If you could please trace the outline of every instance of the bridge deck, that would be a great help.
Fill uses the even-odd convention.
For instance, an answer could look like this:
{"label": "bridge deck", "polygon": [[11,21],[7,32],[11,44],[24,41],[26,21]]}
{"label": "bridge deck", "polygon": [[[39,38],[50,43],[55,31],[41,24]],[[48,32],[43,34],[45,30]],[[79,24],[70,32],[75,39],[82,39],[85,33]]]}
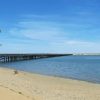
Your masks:
{"label": "bridge deck", "polygon": [[0,54],[0,62],[4,62],[2,63],[7,62],[17,61],[24,60],[37,59],[44,58],[55,57],[64,56],[68,56],[73,54]]}

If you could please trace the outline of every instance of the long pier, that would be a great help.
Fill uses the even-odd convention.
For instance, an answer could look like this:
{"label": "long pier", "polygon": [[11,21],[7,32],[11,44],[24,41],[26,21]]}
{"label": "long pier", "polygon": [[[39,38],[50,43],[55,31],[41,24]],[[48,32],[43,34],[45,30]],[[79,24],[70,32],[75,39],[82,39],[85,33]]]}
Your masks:
{"label": "long pier", "polygon": [[26,60],[37,59],[46,58],[55,57],[66,56],[73,55],[71,54],[0,54],[0,63],[4,63],[18,61]]}

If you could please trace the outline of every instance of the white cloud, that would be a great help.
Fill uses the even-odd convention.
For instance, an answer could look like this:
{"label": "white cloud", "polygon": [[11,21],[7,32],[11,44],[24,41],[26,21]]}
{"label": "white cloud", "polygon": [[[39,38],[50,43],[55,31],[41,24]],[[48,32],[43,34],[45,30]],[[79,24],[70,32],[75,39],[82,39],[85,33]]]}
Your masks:
{"label": "white cloud", "polygon": [[93,52],[98,53],[100,51],[100,47],[98,42],[94,42],[84,41],[79,40],[81,41],[77,40],[64,40],[66,41],[52,43],[53,47],[56,47],[56,50],[54,51],[58,50],[65,53],[95,53]]}
{"label": "white cloud", "polygon": [[[57,52],[55,53],[59,52],[61,53],[62,52],[71,52],[69,53],[74,52],[99,52],[100,48],[99,47],[99,43],[95,42],[92,42],[88,40],[89,41],[84,40],[80,40],[76,38],[74,39],[71,38],[69,34],[75,35],[73,34],[75,33],[70,33],[65,30],[65,27],[63,29],[63,26],[66,26],[65,24],[60,24],[53,22],[41,21],[37,21],[32,20],[28,21],[19,21],[14,28],[10,29],[9,33],[16,38],[16,37],[21,39],[25,38],[27,42],[27,40],[33,40],[27,43],[31,43],[29,44],[24,45],[20,43],[19,48],[20,46],[21,51],[22,50],[24,51],[26,49],[22,49],[29,47],[28,48],[26,51],[35,52],[39,52],[40,49],[40,52]],[[84,25],[80,26],[75,24],[69,24],[69,25],[73,27],[75,26],[80,27],[84,27]],[[37,43],[35,42],[34,44],[34,40],[41,40],[41,43]],[[98,48],[98,50],[94,50],[96,49],[94,47]],[[44,43],[45,42],[48,44],[44,45]],[[68,33],[68,38],[67,36]],[[16,48],[15,46],[15,48],[14,51]],[[21,46],[22,48],[21,50]],[[67,25],[68,26],[68,23]],[[25,40],[24,41],[25,43]],[[18,47],[18,44],[17,45]],[[33,46],[34,45],[36,46]]]}
{"label": "white cloud", "polygon": [[46,22],[41,21],[43,22],[39,21],[41,22],[37,21],[31,21],[27,22],[18,22],[17,27],[15,28],[13,28],[8,32],[14,36],[21,37],[25,37],[31,39],[37,39],[42,40],[53,41],[62,40],[64,38],[63,35],[63,31],[60,26],[59,28],[58,26],[56,23]]}

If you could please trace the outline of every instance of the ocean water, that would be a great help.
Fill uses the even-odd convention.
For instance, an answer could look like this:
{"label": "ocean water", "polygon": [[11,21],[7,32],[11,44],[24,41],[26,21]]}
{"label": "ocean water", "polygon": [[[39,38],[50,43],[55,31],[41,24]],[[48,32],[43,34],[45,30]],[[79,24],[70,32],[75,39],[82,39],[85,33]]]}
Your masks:
{"label": "ocean water", "polygon": [[0,66],[8,68],[11,68],[24,71],[35,73],[46,75],[61,77],[68,78],[76,79],[86,81],[97,83],[100,83],[100,56],[65,56],[63,57],[47,58],[43,59],[33,60],[29,60],[16,62],[6,63],[1,63]]}

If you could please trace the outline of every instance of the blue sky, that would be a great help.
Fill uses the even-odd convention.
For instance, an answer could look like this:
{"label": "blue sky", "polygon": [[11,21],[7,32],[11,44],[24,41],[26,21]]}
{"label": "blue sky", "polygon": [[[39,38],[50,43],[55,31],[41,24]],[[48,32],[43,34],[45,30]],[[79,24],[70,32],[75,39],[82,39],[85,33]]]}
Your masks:
{"label": "blue sky", "polygon": [[0,34],[0,42],[3,46],[0,46],[0,53],[96,53],[100,52],[100,0],[0,0],[0,27],[2,31]]}

